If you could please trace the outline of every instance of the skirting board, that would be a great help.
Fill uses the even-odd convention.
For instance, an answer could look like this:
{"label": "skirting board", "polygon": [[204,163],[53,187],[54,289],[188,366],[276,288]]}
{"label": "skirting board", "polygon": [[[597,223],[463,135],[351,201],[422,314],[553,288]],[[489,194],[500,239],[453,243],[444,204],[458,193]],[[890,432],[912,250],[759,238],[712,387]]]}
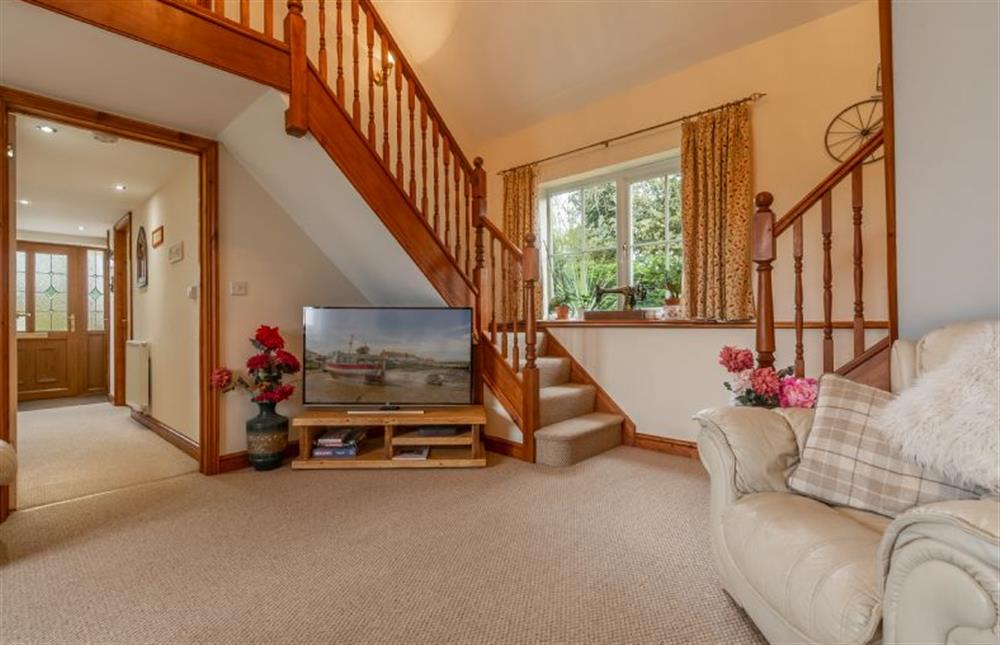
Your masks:
{"label": "skirting board", "polygon": [[[219,467],[219,474],[251,467],[246,450],[237,452],[225,454],[220,456]],[[286,459],[298,456],[299,452],[297,440],[290,440],[285,450],[284,455]]]}
{"label": "skirting board", "polygon": [[635,433],[634,446],[641,448],[694,459],[698,459],[698,451],[696,443],[684,440],[674,439],[641,433]]}
{"label": "skirting board", "polygon": [[169,443],[194,459],[199,461],[200,455],[199,444],[192,439],[152,417],[134,409],[131,409],[131,418],[149,429]]}

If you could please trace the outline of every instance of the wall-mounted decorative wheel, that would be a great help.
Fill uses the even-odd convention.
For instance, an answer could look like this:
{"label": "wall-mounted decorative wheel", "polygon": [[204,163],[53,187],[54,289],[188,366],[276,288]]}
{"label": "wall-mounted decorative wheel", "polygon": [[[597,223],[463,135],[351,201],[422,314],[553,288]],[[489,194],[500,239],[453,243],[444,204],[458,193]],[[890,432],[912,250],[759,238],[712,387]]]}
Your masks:
{"label": "wall-mounted decorative wheel", "polygon": [[[842,111],[831,121],[826,130],[825,145],[830,156],[838,162],[843,162],[848,158],[883,127],[883,108],[881,98],[873,98],[853,104]],[[865,160],[865,165],[883,159],[884,153],[881,148]]]}

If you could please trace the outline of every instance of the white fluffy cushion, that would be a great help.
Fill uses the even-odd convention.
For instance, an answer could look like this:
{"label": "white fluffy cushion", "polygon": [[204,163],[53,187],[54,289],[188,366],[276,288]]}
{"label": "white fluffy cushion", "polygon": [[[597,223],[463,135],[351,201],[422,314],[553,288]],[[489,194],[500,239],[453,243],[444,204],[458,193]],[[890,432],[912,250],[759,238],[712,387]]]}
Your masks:
{"label": "white fluffy cushion", "polygon": [[964,485],[1000,493],[1000,331],[997,324],[987,326],[961,343],[946,362],[920,376],[914,386],[904,391],[884,408],[879,419],[885,438],[893,444],[905,459],[940,473],[950,480]]}

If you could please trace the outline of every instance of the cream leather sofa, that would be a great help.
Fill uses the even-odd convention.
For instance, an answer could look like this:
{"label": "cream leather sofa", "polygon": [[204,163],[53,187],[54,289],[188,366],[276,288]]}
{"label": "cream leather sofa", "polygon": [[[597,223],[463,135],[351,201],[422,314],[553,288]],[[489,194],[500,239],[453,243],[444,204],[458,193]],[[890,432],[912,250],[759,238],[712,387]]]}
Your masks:
{"label": "cream leather sofa", "polygon": [[[1000,635],[1000,502],[997,498],[936,503],[914,508],[893,519],[863,511],[831,506],[789,491],[785,483],[812,422],[812,410],[769,410],[757,408],[721,408],[698,412],[700,457],[711,477],[711,530],[714,555],[724,588],[772,643],[867,643],[883,639],[885,643],[999,643]],[[972,331],[975,325],[959,325],[932,332],[916,343],[897,341],[892,350],[892,389],[905,389],[922,373],[941,363],[959,339]]]}

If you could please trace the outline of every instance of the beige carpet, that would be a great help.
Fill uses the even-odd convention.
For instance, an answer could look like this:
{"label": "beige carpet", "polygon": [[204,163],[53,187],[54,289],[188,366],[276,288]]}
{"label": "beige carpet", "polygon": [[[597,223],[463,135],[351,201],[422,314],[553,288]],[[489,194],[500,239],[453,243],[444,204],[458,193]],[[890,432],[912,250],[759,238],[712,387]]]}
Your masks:
{"label": "beige carpet", "polygon": [[711,564],[707,525],[707,478],[697,462],[621,446],[570,468],[552,469],[490,455],[490,468],[449,471],[238,472],[210,478],[195,474],[14,514],[0,529],[3,549],[0,639],[5,643],[219,643],[763,643],[743,613],[721,592]]}
{"label": "beige carpet", "polygon": [[93,404],[18,412],[17,447],[18,453],[17,506],[22,509],[194,472],[199,468],[197,462],[130,418],[128,408],[113,406],[106,402]]}

